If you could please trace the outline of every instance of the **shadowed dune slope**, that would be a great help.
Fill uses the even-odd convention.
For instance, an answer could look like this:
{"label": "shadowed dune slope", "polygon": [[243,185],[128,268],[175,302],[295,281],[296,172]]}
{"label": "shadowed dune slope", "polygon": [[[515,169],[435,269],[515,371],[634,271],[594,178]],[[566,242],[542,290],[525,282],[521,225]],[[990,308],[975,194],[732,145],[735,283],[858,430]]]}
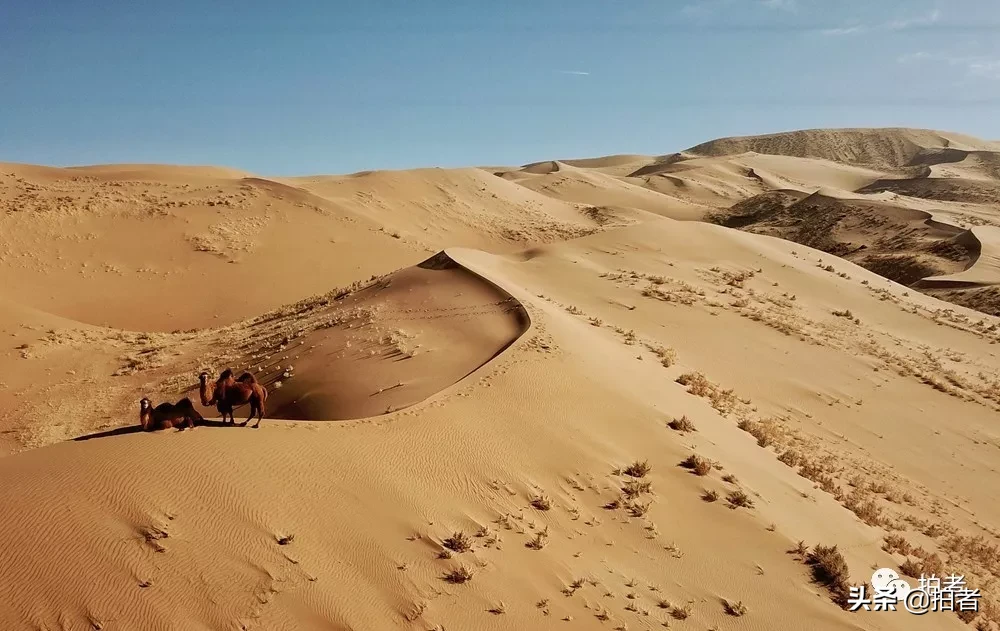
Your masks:
{"label": "shadowed dune slope", "polygon": [[418,265],[390,274],[345,297],[302,303],[288,314],[225,333],[228,338],[245,340],[244,353],[233,361],[234,367],[252,372],[268,389],[267,418],[310,420],[337,420],[375,416],[410,406],[454,384],[501,352],[526,330],[529,321],[525,310],[509,294],[461,266],[443,252]]}

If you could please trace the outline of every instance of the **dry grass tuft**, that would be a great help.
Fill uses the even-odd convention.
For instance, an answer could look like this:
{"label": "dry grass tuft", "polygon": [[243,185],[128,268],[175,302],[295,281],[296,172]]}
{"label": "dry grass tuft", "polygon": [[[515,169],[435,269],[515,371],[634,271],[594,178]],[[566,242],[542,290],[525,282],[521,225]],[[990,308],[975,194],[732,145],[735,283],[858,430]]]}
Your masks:
{"label": "dry grass tuft", "polygon": [[659,358],[661,365],[668,368],[674,365],[677,360],[677,351],[668,347],[651,345],[647,344],[647,348],[655,355]]}
{"label": "dry grass tuft", "polygon": [[463,565],[443,575],[444,580],[450,583],[457,584],[462,584],[473,579],[473,573]]}
{"label": "dry grass tuft", "polygon": [[504,601],[499,601],[496,605],[488,610],[488,612],[497,615],[501,615],[506,613],[506,609]]}
{"label": "dry grass tuft", "polygon": [[636,479],[629,479],[621,489],[624,496],[629,499],[634,499],[643,494],[651,493],[651,482],[647,481],[643,481]]}
{"label": "dry grass tuft", "polygon": [[644,504],[637,502],[626,502],[626,508],[633,517],[643,517],[648,511],[651,505],[650,501]]}
{"label": "dry grass tuft", "polygon": [[711,472],[712,468],[712,463],[708,460],[696,454],[693,454],[679,464],[680,466],[692,470],[697,475],[704,476]]}
{"label": "dry grass tuft", "polygon": [[549,498],[543,495],[539,495],[531,499],[530,504],[535,508],[542,511],[547,511],[551,509],[551,502]]}
{"label": "dry grass tuft", "polygon": [[670,613],[672,617],[678,620],[684,620],[688,618],[691,613],[691,609],[690,605],[684,605],[683,607],[679,607],[675,606],[671,608],[671,612]]}
{"label": "dry grass tuft", "polygon": [[893,533],[887,535],[884,540],[883,549],[887,552],[892,553],[896,552],[905,555],[909,555],[912,551],[912,546],[905,538],[897,534]]}
{"label": "dry grass tuft", "polygon": [[730,492],[727,496],[727,501],[730,505],[730,507],[735,509],[740,507],[753,508],[754,503],[751,497],[746,494],[743,490],[739,489]]}
{"label": "dry grass tuft", "polygon": [[734,603],[727,600],[723,600],[723,606],[726,613],[731,616],[740,617],[748,613],[747,607],[740,601]]}
{"label": "dry grass tuft", "polygon": [[879,526],[885,523],[881,508],[873,499],[855,491],[843,501],[844,506],[853,512],[865,523],[871,526]]}
{"label": "dry grass tuft", "polygon": [[694,424],[690,421],[686,415],[678,419],[674,419],[668,423],[668,427],[673,430],[681,432],[692,432],[696,431]]}
{"label": "dry grass tuft", "polygon": [[710,503],[718,500],[719,496],[718,492],[714,490],[706,490],[701,496],[703,500]]}
{"label": "dry grass tuft", "polygon": [[634,478],[644,478],[651,470],[651,465],[646,461],[635,461],[630,466],[623,470],[624,474]]}
{"label": "dry grass tuft", "polygon": [[836,545],[832,546],[825,546],[818,544],[806,555],[805,562],[812,567],[813,578],[819,583],[827,587],[833,595],[835,602],[842,605],[846,603],[849,592],[849,567]]}
{"label": "dry grass tuft", "polygon": [[712,384],[703,374],[695,372],[696,373],[685,373],[676,379],[676,383],[688,387],[688,393],[698,396],[705,397],[710,395],[712,388]]}
{"label": "dry grass tuft", "polygon": [[547,543],[547,528],[546,531],[541,531],[535,534],[535,536],[526,543],[525,547],[535,550],[540,550],[544,548]]}
{"label": "dry grass tuft", "polygon": [[472,540],[463,531],[457,531],[452,536],[443,540],[442,545],[449,550],[460,553],[469,552],[472,548]]}

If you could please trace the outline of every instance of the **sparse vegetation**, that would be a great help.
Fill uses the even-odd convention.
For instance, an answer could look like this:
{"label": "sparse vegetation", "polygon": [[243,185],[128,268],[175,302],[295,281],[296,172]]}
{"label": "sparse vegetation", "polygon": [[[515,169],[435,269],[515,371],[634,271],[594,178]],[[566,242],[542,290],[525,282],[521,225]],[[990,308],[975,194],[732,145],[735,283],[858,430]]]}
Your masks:
{"label": "sparse vegetation", "polygon": [[452,551],[460,553],[469,552],[472,548],[472,541],[462,530],[454,533],[451,537],[446,538],[442,543],[444,547]]}
{"label": "sparse vegetation", "polygon": [[539,495],[532,498],[530,502],[531,506],[539,510],[543,511],[547,511],[551,509],[551,502],[549,498],[543,495]]}
{"label": "sparse vegetation", "polygon": [[540,550],[544,548],[547,543],[547,529],[539,532],[525,544],[525,547],[535,550]]}
{"label": "sparse vegetation", "polygon": [[691,609],[690,605],[679,606],[673,606],[670,613],[672,617],[678,620],[684,620],[688,618],[691,613]]}
{"label": "sparse vegetation", "polygon": [[704,476],[711,472],[712,468],[712,463],[706,459],[696,454],[692,454],[679,465],[692,471],[697,475]]}
{"label": "sparse vegetation", "polygon": [[473,574],[469,569],[464,566],[460,566],[444,575],[444,580],[450,583],[457,584],[462,584],[473,579]]}
{"label": "sparse vegetation", "polygon": [[506,609],[504,601],[499,601],[496,605],[488,610],[488,612],[497,615],[501,615],[506,613]]}
{"label": "sparse vegetation", "polygon": [[642,494],[651,493],[651,482],[635,479],[631,479],[626,481],[625,485],[621,489],[624,496],[629,499],[634,499]]}
{"label": "sparse vegetation", "polygon": [[719,496],[718,492],[714,490],[706,490],[701,496],[703,500],[710,503],[718,500]]}
{"label": "sparse vegetation", "polygon": [[727,501],[733,509],[741,507],[751,508],[755,505],[753,501],[742,489],[738,489],[731,492],[727,495]]}
{"label": "sparse vegetation", "polygon": [[828,546],[818,544],[805,556],[805,562],[812,567],[813,578],[819,583],[827,587],[838,604],[845,605],[849,591],[849,569],[845,560],[836,545]]}
{"label": "sparse vegetation", "polygon": [[656,346],[647,344],[647,348],[660,359],[661,365],[664,367],[670,367],[676,363],[677,358],[677,354],[674,349],[662,346]]}
{"label": "sparse vegetation", "polygon": [[704,375],[700,373],[685,373],[676,379],[676,383],[688,387],[688,393],[692,394],[696,396],[705,397],[710,396],[712,385]]}
{"label": "sparse vegetation", "polygon": [[646,461],[635,461],[630,466],[623,470],[624,474],[634,478],[644,478],[651,470],[651,465]]}
{"label": "sparse vegetation", "polygon": [[643,517],[648,511],[651,505],[650,501],[646,503],[632,502],[626,503],[626,508],[633,517]]}
{"label": "sparse vegetation", "polygon": [[735,603],[727,600],[723,600],[724,611],[730,616],[739,617],[744,616],[748,611],[747,607],[741,601],[735,602]]}
{"label": "sparse vegetation", "polygon": [[668,423],[668,427],[673,430],[681,432],[692,432],[696,431],[694,424],[690,421],[686,415],[678,419],[674,419]]}

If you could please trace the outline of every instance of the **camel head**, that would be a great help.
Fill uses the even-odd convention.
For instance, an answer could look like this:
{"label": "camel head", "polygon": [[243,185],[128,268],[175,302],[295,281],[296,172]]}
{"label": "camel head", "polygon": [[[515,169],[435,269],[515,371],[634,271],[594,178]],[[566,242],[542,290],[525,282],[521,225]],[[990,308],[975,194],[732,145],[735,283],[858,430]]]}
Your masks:
{"label": "camel head", "polygon": [[208,380],[209,376],[209,373],[202,371],[199,376],[199,380],[201,384],[206,384]]}
{"label": "camel head", "polygon": [[151,409],[151,401],[145,397],[140,400],[140,409],[142,413]]}

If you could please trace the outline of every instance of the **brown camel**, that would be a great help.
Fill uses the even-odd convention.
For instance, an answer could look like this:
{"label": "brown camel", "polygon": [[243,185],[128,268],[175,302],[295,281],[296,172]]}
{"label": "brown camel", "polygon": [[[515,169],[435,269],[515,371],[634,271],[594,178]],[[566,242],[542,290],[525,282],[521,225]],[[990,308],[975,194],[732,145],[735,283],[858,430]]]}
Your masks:
{"label": "brown camel", "polygon": [[203,405],[208,406],[215,404],[225,424],[227,416],[231,422],[235,424],[233,409],[246,403],[250,403],[250,413],[247,420],[239,425],[246,426],[253,417],[257,415],[257,421],[253,427],[258,428],[264,413],[264,403],[267,398],[267,390],[262,384],[258,383],[253,373],[245,372],[237,380],[231,368],[225,370],[214,384],[208,382],[208,374],[203,372],[200,376],[200,396]]}
{"label": "brown camel", "polygon": [[141,426],[144,431],[151,431],[176,427],[186,424],[186,428],[194,428],[196,421],[203,421],[203,417],[195,410],[193,404],[189,398],[185,398],[174,404],[167,402],[162,403],[154,408],[150,400],[144,397],[140,402],[140,413],[139,418]]}

